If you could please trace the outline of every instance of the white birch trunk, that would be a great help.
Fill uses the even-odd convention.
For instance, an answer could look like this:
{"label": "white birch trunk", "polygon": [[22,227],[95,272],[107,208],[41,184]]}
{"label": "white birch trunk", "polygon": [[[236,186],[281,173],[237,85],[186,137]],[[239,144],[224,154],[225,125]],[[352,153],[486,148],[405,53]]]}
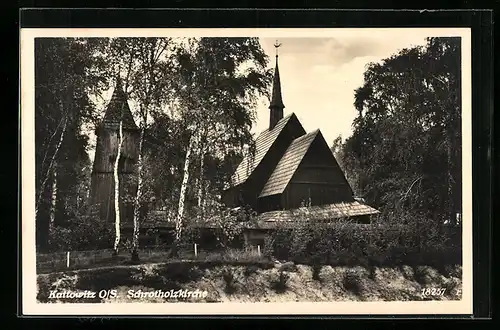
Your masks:
{"label": "white birch trunk", "polygon": [[43,195],[43,192],[50,176],[51,171],[54,166],[55,159],[56,159],[63,141],[64,139],[65,134],[67,125],[67,118],[65,118],[64,121],[63,129],[61,133],[60,137],[53,155],[50,161],[48,168],[41,184],[35,207],[35,218],[38,213],[39,206]]}
{"label": "white birch trunk", "polygon": [[134,202],[133,230],[132,247],[132,257],[138,257],[137,253],[139,245],[139,235],[140,223],[139,224],[140,217],[140,209],[143,191],[143,160],[142,153],[146,122],[144,118],[142,125],[139,144],[138,161],[138,180],[137,193]]}
{"label": "white birch trunk", "polygon": [[120,121],[119,130],[119,134],[118,138],[119,140],[117,154],[115,161],[114,168],[114,198],[115,220],[115,235],[114,250],[117,255],[118,253],[118,249],[120,241],[121,235],[120,228],[121,224],[120,219],[120,191],[119,186],[120,188],[119,175],[119,163],[121,155],[121,151],[123,140],[123,121]]}
{"label": "white birch trunk", "polygon": [[184,206],[185,197],[189,178],[189,167],[192,149],[194,148],[195,142],[195,133],[191,137],[186,155],[183,173],[183,180],[181,186],[180,194],[179,198],[178,211],[176,222],[176,226],[175,237],[177,241],[180,239],[182,232],[182,224],[184,212],[185,207]]}
{"label": "white birch trunk", "polygon": [[200,172],[198,182],[197,201],[197,205],[200,209],[203,205],[204,185],[204,178],[203,180],[204,172],[204,153],[205,152],[201,151],[200,156]]}
{"label": "white birch trunk", "polygon": [[56,211],[57,197],[57,171],[56,167],[54,167],[53,174],[52,189],[51,200],[51,204],[49,214],[50,221],[49,228],[53,228],[55,220]]}
{"label": "white birch trunk", "polygon": [[200,167],[200,171],[198,183],[197,200],[197,205],[200,212],[201,219],[204,215],[205,206],[205,202],[206,186],[204,178],[204,159],[205,155],[209,152],[207,142],[207,129],[206,126],[200,138],[199,147]]}

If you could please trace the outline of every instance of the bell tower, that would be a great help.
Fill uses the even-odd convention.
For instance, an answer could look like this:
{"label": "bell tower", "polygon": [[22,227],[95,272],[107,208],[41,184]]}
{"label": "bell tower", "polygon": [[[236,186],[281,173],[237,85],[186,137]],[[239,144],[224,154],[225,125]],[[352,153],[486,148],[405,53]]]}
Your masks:
{"label": "bell tower", "polygon": [[114,196],[114,166],[118,151],[120,122],[122,122],[122,145],[118,169],[119,176],[120,210],[122,222],[131,222],[133,218],[133,205],[132,201],[137,189],[136,178],[136,164],[138,156],[139,129],[135,123],[133,116],[129,107],[127,97],[122,85],[119,75],[116,79],[116,85],[111,99],[107,107],[103,120],[96,129],[97,142],[96,147],[91,179],[90,200],[91,205],[98,208],[101,219],[111,222],[115,221]]}

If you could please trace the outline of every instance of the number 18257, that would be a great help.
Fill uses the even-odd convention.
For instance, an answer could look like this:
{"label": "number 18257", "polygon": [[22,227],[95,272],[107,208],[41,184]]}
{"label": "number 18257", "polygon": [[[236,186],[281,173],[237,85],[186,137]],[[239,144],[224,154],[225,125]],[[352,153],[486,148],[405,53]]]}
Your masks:
{"label": "number 18257", "polygon": [[421,291],[422,295],[425,296],[442,296],[445,294],[446,290],[446,288],[423,288]]}

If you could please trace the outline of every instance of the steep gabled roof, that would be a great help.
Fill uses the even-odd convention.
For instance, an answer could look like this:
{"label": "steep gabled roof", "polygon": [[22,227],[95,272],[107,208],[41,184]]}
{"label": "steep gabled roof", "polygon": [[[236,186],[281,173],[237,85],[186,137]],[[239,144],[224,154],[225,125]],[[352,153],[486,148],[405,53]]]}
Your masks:
{"label": "steep gabled roof", "polygon": [[263,197],[272,195],[282,193],[285,189],[309,148],[312,142],[318,134],[319,130],[315,131],[294,139],[279,162],[258,197]]}
{"label": "steep gabled roof", "polygon": [[270,130],[268,129],[260,133],[255,142],[255,155],[247,154],[241,162],[232,177],[232,183],[234,187],[245,182],[262,160],[286,125],[294,114],[292,113],[279,121],[274,128]]}
{"label": "steep gabled roof", "polygon": [[106,112],[104,116],[103,123],[118,124],[120,121],[120,117],[123,116],[123,128],[128,129],[138,129],[128,104],[127,97],[124,91],[122,86],[121,79],[117,79],[116,87],[115,88],[111,99],[108,105]]}

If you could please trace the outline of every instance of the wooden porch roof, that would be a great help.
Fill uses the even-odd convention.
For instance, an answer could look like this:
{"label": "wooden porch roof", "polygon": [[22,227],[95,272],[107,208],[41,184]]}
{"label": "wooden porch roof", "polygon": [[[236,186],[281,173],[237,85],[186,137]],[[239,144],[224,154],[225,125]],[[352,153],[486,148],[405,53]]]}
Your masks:
{"label": "wooden porch roof", "polygon": [[308,221],[312,220],[317,221],[329,221],[342,218],[349,218],[367,215],[374,215],[381,212],[365,204],[359,203],[357,200],[352,202],[343,202],[324,205],[298,208],[298,209],[275,211],[266,212],[259,215],[257,220],[258,226],[262,228],[273,227],[281,223],[294,223],[300,221]]}

